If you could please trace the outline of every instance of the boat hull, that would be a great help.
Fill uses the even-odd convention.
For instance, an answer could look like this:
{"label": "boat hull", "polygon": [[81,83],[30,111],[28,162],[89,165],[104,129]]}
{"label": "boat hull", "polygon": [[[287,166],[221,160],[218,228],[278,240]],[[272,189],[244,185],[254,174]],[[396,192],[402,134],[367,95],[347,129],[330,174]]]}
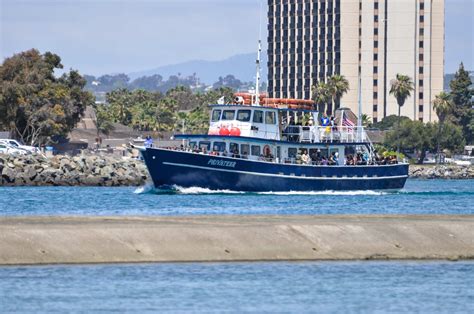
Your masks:
{"label": "boat hull", "polygon": [[185,187],[200,187],[215,190],[227,190],[261,192],[266,191],[313,191],[336,190],[369,190],[402,189],[408,176],[408,164],[360,166],[311,166],[288,164],[281,164],[192,153],[155,148],[147,148],[142,154],[154,184],[155,188],[169,187],[175,185]]}

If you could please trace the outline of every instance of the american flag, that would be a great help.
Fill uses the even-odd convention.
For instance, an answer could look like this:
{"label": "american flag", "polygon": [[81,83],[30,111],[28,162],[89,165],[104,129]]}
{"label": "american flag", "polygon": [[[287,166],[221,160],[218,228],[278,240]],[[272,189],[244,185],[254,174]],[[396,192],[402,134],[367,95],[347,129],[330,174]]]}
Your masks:
{"label": "american flag", "polygon": [[348,132],[352,132],[353,130],[352,126],[353,128],[355,125],[355,123],[348,119],[349,118],[343,117],[342,122],[342,126],[347,127],[347,130]]}

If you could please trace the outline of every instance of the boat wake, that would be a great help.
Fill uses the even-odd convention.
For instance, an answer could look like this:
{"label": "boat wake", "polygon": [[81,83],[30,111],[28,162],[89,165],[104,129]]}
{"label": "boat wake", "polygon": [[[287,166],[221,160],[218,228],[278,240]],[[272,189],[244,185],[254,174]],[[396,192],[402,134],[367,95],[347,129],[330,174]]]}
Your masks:
{"label": "boat wake", "polygon": [[189,195],[212,195],[210,194],[231,195],[243,194],[250,195],[265,195],[288,196],[292,196],[331,195],[338,195],[353,196],[362,195],[375,196],[388,194],[391,192],[367,190],[341,191],[334,191],[330,190],[326,191],[296,191],[274,192],[271,191],[267,192],[249,192],[230,190],[215,190],[199,187],[183,187],[175,185],[169,188],[157,189],[151,183],[137,188],[134,192],[136,194],[163,194],[168,195],[172,194]]}

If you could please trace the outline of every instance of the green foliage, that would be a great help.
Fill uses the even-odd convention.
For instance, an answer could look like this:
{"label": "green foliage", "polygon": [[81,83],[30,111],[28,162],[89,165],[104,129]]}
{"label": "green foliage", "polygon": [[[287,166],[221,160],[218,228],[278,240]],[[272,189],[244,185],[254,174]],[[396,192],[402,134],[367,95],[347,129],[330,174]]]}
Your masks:
{"label": "green foliage", "polygon": [[318,84],[312,88],[313,92],[313,99],[317,105],[320,113],[325,113],[326,111],[326,106],[329,101],[330,101],[331,97],[329,87],[325,82],[318,82]]}
{"label": "green foliage", "polygon": [[83,90],[86,82],[77,71],[72,70],[64,74],[59,78],[54,77],[54,70],[62,67],[60,57],[50,52],[40,54],[38,50],[33,49],[16,54],[9,58],[5,59],[0,68],[0,127],[7,129],[25,143],[36,144],[47,143],[53,141],[53,137],[65,137],[80,119],[86,107],[94,103],[92,95]]}
{"label": "green foliage", "polygon": [[[339,106],[340,100],[343,95],[348,92],[349,88],[349,82],[344,76],[335,74],[328,79],[329,93],[331,95],[333,102],[336,106]],[[332,113],[332,108],[329,108],[328,112]]]}
{"label": "green foliage", "polygon": [[474,95],[474,91],[472,87],[472,82],[467,71],[465,71],[462,62],[459,69],[456,73],[454,79],[450,82],[451,93],[451,97],[453,104],[453,108],[451,118],[450,120],[462,126],[464,136],[468,144],[469,143],[474,143],[474,105],[471,99]]}
{"label": "green foliage", "polygon": [[371,117],[370,116],[366,114],[362,114],[362,125],[365,127],[371,127],[372,125]]}
{"label": "green foliage", "polygon": [[99,138],[101,133],[107,136],[111,133],[110,132],[114,130],[113,120],[108,109],[106,105],[102,104],[99,104],[94,106],[96,113],[96,118],[95,122],[97,130],[97,135]]}
{"label": "green foliage", "polygon": [[438,140],[442,149],[448,150],[452,153],[462,151],[463,147],[465,143],[462,136],[462,132],[461,128],[450,123],[446,123],[440,134],[438,123],[429,123],[425,124],[419,121],[413,121],[406,119],[396,124],[394,128],[386,134],[384,145],[389,149],[394,150],[399,146],[403,152],[419,152],[419,163],[423,160],[427,151],[436,152]]}
{"label": "green foliage", "polygon": [[441,124],[445,121],[446,117],[452,112],[453,106],[452,100],[450,94],[444,92],[440,92],[440,94],[436,95],[433,103],[433,107],[439,119]]}
{"label": "green foliage", "polygon": [[327,83],[320,81],[317,85],[312,87],[312,98],[318,106],[319,113],[324,113],[327,111],[328,114],[332,114],[333,110],[332,105],[333,103],[339,106],[340,100],[343,95],[348,92],[349,88],[349,82],[344,76],[340,75],[334,75],[327,78]]}
{"label": "green foliage", "polygon": [[396,115],[389,115],[384,118],[379,122],[373,124],[372,126],[375,128],[382,130],[387,130],[392,128],[397,125],[400,120],[400,124],[402,121],[411,120],[407,117],[403,116],[399,117]]}
{"label": "green foliage", "polygon": [[391,85],[390,94],[394,95],[396,99],[399,106],[399,111],[401,110],[400,109],[404,104],[407,98],[411,95],[411,91],[413,91],[413,83],[411,78],[405,75],[397,74],[395,79],[391,81]]}

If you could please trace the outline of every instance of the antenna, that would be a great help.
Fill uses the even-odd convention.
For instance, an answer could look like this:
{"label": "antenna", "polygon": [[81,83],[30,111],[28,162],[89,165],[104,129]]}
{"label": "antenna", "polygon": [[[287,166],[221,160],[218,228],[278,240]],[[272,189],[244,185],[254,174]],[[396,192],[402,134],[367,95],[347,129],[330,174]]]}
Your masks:
{"label": "antenna", "polygon": [[260,68],[261,48],[261,27],[262,19],[261,15],[262,11],[262,1],[260,0],[259,23],[259,30],[258,47],[257,51],[256,70],[256,76],[255,97],[255,105],[259,106],[260,104],[259,96],[260,78]]}
{"label": "antenna", "polygon": [[361,77],[360,73],[359,73],[358,100],[358,110],[357,133],[358,141],[360,142],[362,139],[362,106],[361,93],[362,95],[361,86]]}

